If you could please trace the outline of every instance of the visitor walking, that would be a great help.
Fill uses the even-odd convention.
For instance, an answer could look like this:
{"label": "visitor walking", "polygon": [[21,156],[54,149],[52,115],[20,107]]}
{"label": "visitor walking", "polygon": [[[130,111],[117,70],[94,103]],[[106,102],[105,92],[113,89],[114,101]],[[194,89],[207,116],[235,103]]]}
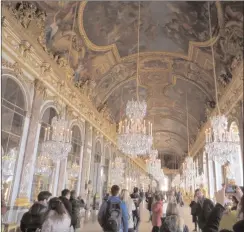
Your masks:
{"label": "visitor walking", "polygon": [[121,192],[120,197],[121,201],[126,204],[127,209],[128,213],[128,232],[134,232],[134,226],[133,215],[133,211],[136,210],[135,204],[134,203],[130,196],[129,191],[125,189],[124,188]]}
{"label": "visitor walking", "polygon": [[74,189],[72,192],[71,190],[70,201],[70,202],[72,206],[72,210],[71,225],[73,226],[74,230],[78,228],[80,228],[81,211],[81,203],[76,197],[76,192]]}
{"label": "visitor walking", "polygon": [[134,228],[135,231],[138,231],[139,226],[140,222],[140,205],[142,201],[142,200],[139,194],[139,189],[136,187],[135,187],[132,194],[131,195],[132,200],[134,201],[135,207],[137,209],[133,210],[133,214]]}
{"label": "visitor walking", "polygon": [[153,193],[150,187],[148,191],[146,194],[147,210],[148,208],[149,214],[149,222],[150,222],[152,218],[151,219],[152,215],[152,209],[153,197]]}
{"label": "visitor walking", "polygon": [[119,186],[115,185],[113,185],[111,189],[111,195],[107,201],[104,201],[100,208],[98,215],[98,221],[104,232],[128,232],[128,213],[126,205],[122,203],[122,202],[118,196],[120,191],[120,190]]}
{"label": "visitor walking", "polygon": [[195,194],[194,197],[194,198],[191,202],[189,206],[190,206],[191,210],[192,220],[194,224],[195,228],[193,231],[197,231],[197,226],[198,228],[197,223],[197,206],[198,208],[197,202],[197,198]]}
{"label": "visitor walking", "polygon": [[162,199],[160,194],[159,194],[155,196],[155,201],[152,206],[152,225],[153,227],[152,232],[159,232],[160,230],[161,224],[162,226],[163,209],[163,204]]}
{"label": "visitor walking", "polygon": [[71,219],[70,217],[65,209],[64,205],[60,199],[56,197],[54,198],[52,198],[49,203],[49,209],[46,217],[42,227],[41,232],[70,232],[71,228],[70,229]]}
{"label": "visitor walking", "polygon": [[198,225],[202,231],[207,222],[209,216],[214,207],[214,206],[213,202],[209,199],[205,198],[205,197],[200,189],[196,189],[198,190],[195,190],[195,195],[197,199],[197,206],[196,213],[197,217]]}
{"label": "visitor walking", "polygon": [[70,201],[70,190],[66,189],[65,189],[61,192],[61,196],[59,198],[64,205],[65,208],[71,218],[72,218],[72,205]]}
{"label": "visitor walking", "polygon": [[45,218],[45,215],[48,209],[48,202],[52,195],[50,192],[46,191],[43,191],[39,193],[37,199],[38,201],[34,203],[28,212],[24,213],[20,223],[20,228],[22,232],[34,232],[38,229],[41,229]]}

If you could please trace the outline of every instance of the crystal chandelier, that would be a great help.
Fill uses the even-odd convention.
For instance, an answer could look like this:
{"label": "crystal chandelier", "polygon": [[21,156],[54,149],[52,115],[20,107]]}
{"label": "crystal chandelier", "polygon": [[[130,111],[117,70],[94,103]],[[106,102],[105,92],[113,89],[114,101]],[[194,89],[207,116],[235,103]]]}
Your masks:
{"label": "crystal chandelier", "polygon": [[205,149],[208,154],[210,160],[212,160],[219,163],[220,165],[224,165],[227,161],[231,161],[231,155],[234,153],[238,152],[240,141],[238,132],[230,130],[228,130],[228,123],[227,118],[224,114],[220,116],[216,116],[211,118],[211,128],[207,129],[205,132],[206,142]]}
{"label": "crystal chandelier", "polygon": [[73,131],[69,130],[68,123],[64,118],[59,119],[55,116],[52,120],[51,127],[47,127],[45,130],[44,142],[42,144],[42,151],[47,154],[48,154],[49,158],[53,160],[55,162],[59,160],[61,160],[67,157],[69,152],[71,151],[72,146],[71,144],[72,132]]}
{"label": "crystal chandelier", "polygon": [[48,156],[42,153],[38,156],[37,161],[37,166],[35,170],[35,174],[38,175],[44,176],[48,176],[52,173],[52,169],[50,164],[50,160]]}
{"label": "crystal chandelier", "polygon": [[138,43],[137,64],[136,87],[137,101],[132,100],[127,102],[126,109],[126,119],[121,121],[119,124],[118,137],[118,148],[124,153],[133,156],[141,155],[145,155],[149,153],[152,145],[152,124],[149,122],[147,122],[143,119],[146,115],[147,105],[145,101],[140,101],[138,92],[139,78],[139,46],[140,42],[139,38],[140,28],[140,1],[139,4],[139,8],[138,31]]}
{"label": "crystal chandelier", "polygon": [[78,178],[80,170],[80,167],[75,161],[71,166],[68,171],[68,173],[70,177],[75,179]]}
{"label": "crystal chandelier", "polygon": [[189,152],[190,148],[189,143],[189,129],[188,112],[188,105],[187,92],[186,94],[186,106],[187,126],[187,134],[188,150],[188,154],[183,163],[183,176],[185,177],[186,181],[187,187],[191,187],[189,186],[193,185],[193,181],[195,174],[194,163],[193,159],[190,155]]}
{"label": "crystal chandelier", "polygon": [[[231,160],[231,155],[238,151],[239,145],[239,137],[238,133],[228,130],[228,121],[226,116],[221,114],[218,101],[218,97],[217,80],[216,76],[214,52],[213,43],[212,43],[211,47],[213,66],[213,72],[215,87],[215,92],[216,104],[218,112],[218,115],[213,117],[210,119],[211,123],[211,127],[205,131],[206,141],[205,149],[210,159],[222,165]],[[210,37],[212,41],[211,14],[210,16],[210,5],[208,2],[209,20]]]}
{"label": "crystal chandelier", "polygon": [[112,180],[112,184],[117,184],[119,185],[124,183],[124,179],[125,165],[122,158],[120,157],[116,157],[114,163],[112,165],[111,174]]}
{"label": "crystal chandelier", "polygon": [[10,178],[13,177],[15,169],[15,166],[17,158],[17,150],[16,148],[10,149],[10,151],[6,154],[5,155],[2,147],[2,158],[1,156],[2,164],[2,171],[3,179],[4,181],[8,181],[10,176]]}
{"label": "crystal chandelier", "polygon": [[161,160],[156,158],[158,157],[158,151],[156,150],[151,150],[150,154],[149,159],[146,160],[146,163],[147,171],[149,174],[150,175],[154,178],[158,180],[163,178],[164,177],[162,172],[161,169]]}

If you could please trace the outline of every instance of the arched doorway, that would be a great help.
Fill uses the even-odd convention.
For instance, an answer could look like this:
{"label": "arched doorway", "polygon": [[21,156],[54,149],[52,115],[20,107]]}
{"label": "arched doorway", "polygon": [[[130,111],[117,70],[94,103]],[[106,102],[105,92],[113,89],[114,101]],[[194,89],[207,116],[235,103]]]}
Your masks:
{"label": "arched doorway", "polygon": [[13,182],[15,176],[16,166],[18,158],[20,145],[22,140],[23,128],[27,110],[24,92],[22,90],[21,86],[14,79],[6,75],[2,75],[2,86],[1,90],[2,104],[1,108],[2,114],[1,142],[2,168],[2,193],[6,202],[8,203],[12,192],[12,188]]}

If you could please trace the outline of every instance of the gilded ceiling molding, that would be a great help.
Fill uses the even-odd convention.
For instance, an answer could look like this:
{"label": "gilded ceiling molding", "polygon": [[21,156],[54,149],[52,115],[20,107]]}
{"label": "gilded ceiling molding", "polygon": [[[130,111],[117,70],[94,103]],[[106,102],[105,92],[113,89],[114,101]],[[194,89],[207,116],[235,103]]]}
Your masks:
{"label": "gilded ceiling molding", "polygon": [[[16,63],[14,64],[7,63],[4,61],[3,65],[14,70],[19,76],[21,72],[20,66],[24,70],[25,68],[29,70],[33,77],[43,82],[47,89],[53,93],[76,111],[80,115],[82,116],[95,127],[107,136],[114,143],[116,143],[116,132],[115,125],[112,125],[99,114],[94,106],[71,84],[66,81],[62,80],[64,77],[63,72],[51,61],[49,56],[45,52],[40,50],[36,51],[36,48],[32,47],[28,51],[28,56],[19,49],[19,45],[22,44],[23,38],[26,44],[31,45],[35,44],[33,38],[29,37],[27,33],[19,32],[21,36],[21,39],[19,39],[17,26],[13,29],[12,25],[16,24],[11,16],[4,20],[5,26],[2,31],[3,35],[2,46],[3,50],[9,57],[16,58]],[[50,60],[50,63],[46,62]]]}
{"label": "gilded ceiling molding", "polygon": [[[221,114],[225,114],[227,117],[231,112],[232,110],[238,103],[243,97],[243,63],[239,63],[241,64],[233,71],[233,75],[232,80],[219,100],[219,105],[221,113]],[[205,143],[205,130],[209,128],[210,126],[210,119],[208,119],[208,121],[202,126],[195,142],[192,146],[190,150],[190,154],[193,156],[197,155],[198,151],[204,147]],[[217,115],[218,113],[216,108],[211,112],[211,116]]]}

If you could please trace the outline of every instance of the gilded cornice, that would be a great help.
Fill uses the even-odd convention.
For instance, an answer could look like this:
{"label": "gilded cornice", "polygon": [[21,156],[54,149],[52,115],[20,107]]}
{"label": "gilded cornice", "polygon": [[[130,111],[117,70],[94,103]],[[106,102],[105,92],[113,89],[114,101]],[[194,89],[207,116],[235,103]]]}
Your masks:
{"label": "gilded cornice", "polygon": [[[49,90],[65,102],[70,107],[74,109],[78,114],[86,120],[105,136],[114,143],[116,143],[116,126],[111,124],[100,115],[100,114],[88,99],[79,92],[69,81],[65,80],[65,76],[63,70],[60,69],[55,62],[51,60],[47,53],[43,51],[33,38],[26,33],[26,29],[20,28],[16,24],[16,20],[11,17],[5,17],[2,33],[2,50],[15,62],[11,64],[5,60],[3,61],[3,65],[16,71],[18,67],[18,72],[21,73],[20,69],[28,70],[35,79],[39,79]],[[3,13],[7,15],[7,11]],[[22,46],[27,46],[27,49]]]}
{"label": "gilded cornice", "polygon": [[[42,51],[41,47],[21,28],[14,24],[16,20],[9,17],[9,19],[4,18],[4,26],[2,32],[3,33],[2,40],[2,51],[14,62],[12,63],[4,59],[2,61],[3,66],[15,72],[16,76],[20,76],[27,69],[31,74],[33,79],[38,80],[43,84],[48,91],[55,95],[55,98],[62,99],[72,112],[74,114],[84,119],[90,123],[100,134],[104,136],[116,146],[116,126],[111,124],[106,120],[102,118],[100,114],[88,99],[79,92],[69,81],[65,80],[65,74],[49,56],[45,51]],[[135,159],[135,163],[145,171],[146,171],[145,164]],[[27,46],[28,50],[22,45]]]}
{"label": "gilded cornice", "polygon": [[[227,117],[231,112],[232,110],[235,106],[243,97],[243,63],[240,63],[240,64],[233,72],[232,80],[221,97],[219,101],[219,106],[221,113],[221,114],[225,114]],[[192,146],[190,150],[190,155],[194,156],[198,154],[199,150],[203,148],[205,144],[205,130],[209,128],[210,126],[210,119],[208,119],[208,120],[200,130],[200,131],[195,142]],[[215,108],[212,112],[210,117],[212,116],[217,115],[217,109]]]}

